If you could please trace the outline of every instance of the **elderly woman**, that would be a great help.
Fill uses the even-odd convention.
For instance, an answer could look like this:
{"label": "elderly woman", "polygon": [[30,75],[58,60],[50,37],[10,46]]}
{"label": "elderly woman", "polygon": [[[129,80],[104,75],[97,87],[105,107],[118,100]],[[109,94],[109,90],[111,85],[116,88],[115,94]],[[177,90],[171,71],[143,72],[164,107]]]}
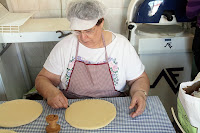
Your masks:
{"label": "elderly woman", "polygon": [[114,97],[121,96],[125,90],[126,82],[130,87],[130,94],[132,98],[129,109],[137,107],[136,111],[129,114],[133,117],[140,115],[144,111],[146,104],[146,99],[149,89],[149,79],[144,71],[144,67],[134,49],[128,40],[123,36],[103,29],[105,12],[106,14],[106,9],[103,4],[95,0],[73,0],[68,6],[67,17],[70,22],[70,27],[73,34],[66,37],[57,44],[53,49],[45,62],[44,67],[38,75],[35,82],[38,91],[47,101],[50,106],[54,108],[68,108],[68,98],[89,98],[94,97],[98,98],[103,97]]}

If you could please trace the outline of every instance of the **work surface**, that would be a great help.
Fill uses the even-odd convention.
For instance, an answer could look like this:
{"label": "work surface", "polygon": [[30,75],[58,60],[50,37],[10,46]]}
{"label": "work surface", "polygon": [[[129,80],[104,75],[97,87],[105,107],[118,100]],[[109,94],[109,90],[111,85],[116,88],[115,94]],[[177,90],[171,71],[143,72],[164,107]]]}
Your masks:
{"label": "work surface", "polygon": [[[48,124],[46,121],[46,116],[50,114],[54,114],[58,115],[59,119],[57,123],[61,126],[61,130],[60,133],[86,133],[90,132],[92,133],[101,132],[126,133],[135,133],[139,132],[144,133],[175,133],[175,131],[172,125],[162,104],[157,96],[149,96],[147,99],[147,105],[145,110],[143,114],[135,118],[131,118],[129,115],[131,111],[128,109],[130,102],[131,98],[129,97],[104,98],[100,98],[102,99],[110,102],[114,104],[116,108],[117,112],[116,118],[108,125],[105,127],[95,130],[85,130],[77,129],[69,125],[65,120],[65,109],[54,109],[47,105],[46,101],[42,100],[40,100],[36,101],[40,103],[43,107],[43,111],[39,118],[29,124],[18,127],[12,128],[4,128],[0,127],[0,129],[4,129],[13,130],[16,132],[23,133],[27,133],[31,132],[38,133],[45,133],[45,129]],[[73,103],[74,102],[82,100],[83,99],[68,99],[69,105]],[[0,104],[4,102],[5,101],[0,101]]]}

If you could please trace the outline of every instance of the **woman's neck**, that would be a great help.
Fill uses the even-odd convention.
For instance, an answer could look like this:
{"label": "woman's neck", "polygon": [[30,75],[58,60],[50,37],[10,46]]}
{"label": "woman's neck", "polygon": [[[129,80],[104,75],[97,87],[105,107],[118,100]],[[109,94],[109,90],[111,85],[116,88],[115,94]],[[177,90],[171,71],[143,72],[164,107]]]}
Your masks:
{"label": "woman's neck", "polygon": [[[95,38],[95,40],[89,43],[85,43],[80,41],[83,45],[89,48],[97,49],[98,48],[103,48],[104,46],[102,38],[102,34],[99,36],[97,37],[99,38]],[[105,45],[107,45],[111,43],[112,41],[112,33],[107,31],[102,31],[105,41]]]}
{"label": "woman's neck", "polygon": [[[105,46],[109,45],[112,41],[112,33],[107,31],[103,31],[105,30],[102,31],[105,43]],[[97,42],[93,44],[92,47],[89,48],[103,48],[104,46],[102,36],[101,36],[94,42]]]}

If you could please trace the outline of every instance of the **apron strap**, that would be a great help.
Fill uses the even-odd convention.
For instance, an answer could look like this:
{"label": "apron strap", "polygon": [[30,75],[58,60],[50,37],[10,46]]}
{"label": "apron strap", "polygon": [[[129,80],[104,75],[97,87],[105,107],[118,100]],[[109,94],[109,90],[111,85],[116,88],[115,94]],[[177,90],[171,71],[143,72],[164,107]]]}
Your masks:
{"label": "apron strap", "polygon": [[76,51],[75,62],[77,60],[78,52],[79,48],[78,50],[79,46],[79,42],[77,38],[77,44]]}
{"label": "apron strap", "polygon": [[[108,62],[108,58],[107,54],[106,45],[103,33],[102,31],[102,39],[105,50],[105,56],[106,62]],[[77,44],[76,51],[75,60],[77,60],[78,53],[79,47],[79,42],[77,38]]]}
{"label": "apron strap", "polygon": [[102,39],[105,50],[105,58],[108,63],[108,58],[107,54],[106,45],[103,33],[102,31]]}

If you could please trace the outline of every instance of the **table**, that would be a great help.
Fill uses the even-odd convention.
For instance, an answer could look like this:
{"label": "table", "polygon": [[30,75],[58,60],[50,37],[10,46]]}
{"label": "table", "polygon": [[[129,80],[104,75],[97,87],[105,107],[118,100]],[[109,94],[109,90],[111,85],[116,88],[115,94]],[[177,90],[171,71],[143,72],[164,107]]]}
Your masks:
{"label": "table", "polygon": [[[137,132],[144,133],[175,133],[175,131],[160,100],[159,100],[158,96],[149,96],[147,99],[147,105],[145,110],[142,115],[139,116],[135,118],[131,118],[129,115],[130,111],[128,108],[130,103],[131,98],[130,97],[126,97],[104,98],[99,98],[108,101],[114,104],[116,108],[117,112],[116,118],[108,125],[105,127],[95,130],[85,130],[77,129],[73,127],[70,126],[65,120],[64,113],[65,115],[65,109],[54,109],[47,105],[46,101],[44,100],[35,100],[38,102],[43,106],[43,111],[39,118],[29,124],[18,127],[12,128],[4,128],[0,127],[0,129],[2,129],[13,130],[20,133],[45,133],[45,129],[48,124],[45,119],[47,115],[51,114],[55,114],[59,116],[59,119],[57,123],[61,126],[61,130],[60,133],[96,133],[100,132],[107,133],[111,132],[116,133],[139,133]],[[74,102],[82,100],[83,99],[69,99],[69,105],[73,103]],[[0,101],[1,104],[5,101]]]}

